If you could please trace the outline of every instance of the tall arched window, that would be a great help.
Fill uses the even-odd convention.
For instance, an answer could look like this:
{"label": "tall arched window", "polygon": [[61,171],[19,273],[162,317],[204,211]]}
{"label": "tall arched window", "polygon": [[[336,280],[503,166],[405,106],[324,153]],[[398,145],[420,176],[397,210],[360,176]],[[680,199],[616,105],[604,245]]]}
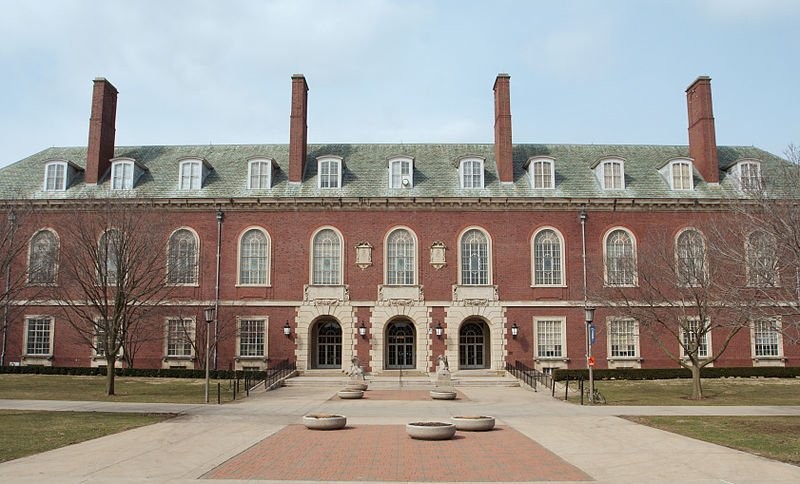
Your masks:
{"label": "tall arched window", "polygon": [[771,234],[761,231],[752,232],[748,237],[746,250],[747,268],[747,277],[748,285],[756,287],[770,287],[778,285],[777,268],[776,243],[775,239]]}
{"label": "tall arched window", "polygon": [[534,236],[533,245],[534,271],[534,285],[563,285],[563,249],[560,237],[553,229],[545,229],[540,231]]}
{"label": "tall arched window", "polygon": [[269,253],[269,240],[267,235],[263,230],[256,228],[245,231],[240,239],[239,250],[239,285],[268,285]]}
{"label": "tall arched window", "polygon": [[57,279],[59,243],[57,235],[52,231],[47,229],[43,229],[34,234],[30,241],[29,251],[28,272],[28,282],[31,284],[55,284]]}
{"label": "tall arched window", "polygon": [[98,278],[99,285],[113,286],[117,286],[125,276],[124,257],[124,239],[122,234],[119,230],[113,229],[109,229],[101,235],[98,246],[98,265],[99,269]]}
{"label": "tall arched window", "polygon": [[705,244],[702,236],[696,229],[688,229],[681,232],[678,236],[676,242],[676,273],[679,285],[686,287],[699,286],[705,283],[706,271],[705,263],[706,259],[705,250]]}
{"label": "tall arched window", "polygon": [[171,284],[197,284],[198,280],[198,243],[196,235],[189,229],[182,228],[175,231],[170,237],[168,244],[168,266],[167,281]]}
{"label": "tall arched window", "polygon": [[489,276],[489,244],[487,236],[481,231],[477,229],[470,229],[462,235],[460,246],[461,254],[461,284],[466,285],[486,285],[490,283]]}
{"label": "tall arched window", "polygon": [[633,239],[630,233],[622,229],[617,229],[607,233],[605,244],[605,258],[606,284],[613,286],[620,286],[635,285],[636,277],[636,257],[634,243]]}
{"label": "tall arched window", "polygon": [[338,285],[342,283],[342,264],[341,241],[337,233],[331,229],[323,229],[314,236],[313,240],[312,281],[312,285]]}
{"label": "tall arched window", "polygon": [[390,285],[413,285],[416,281],[416,253],[415,240],[412,234],[406,229],[396,229],[388,237],[386,242],[387,260],[386,271],[386,283]]}

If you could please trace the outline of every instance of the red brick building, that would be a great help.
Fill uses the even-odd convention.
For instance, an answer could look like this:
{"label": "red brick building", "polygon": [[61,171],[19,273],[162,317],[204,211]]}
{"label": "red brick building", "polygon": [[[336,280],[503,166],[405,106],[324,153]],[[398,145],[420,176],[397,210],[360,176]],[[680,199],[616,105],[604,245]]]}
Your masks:
{"label": "red brick building", "polygon": [[[7,323],[5,363],[74,366],[105,364],[61,319],[55,303],[36,297],[36,286],[59,284],[58,249],[66,247],[62,228],[78,214],[96,209],[98,199],[150,203],[165,224],[164,268],[172,288],[169,298],[148,316],[164,331],[138,350],[135,367],[202,367],[202,361],[177,329],[204,326],[203,307],[217,307],[218,369],[264,367],[271,361],[294,360],[302,371],[347,369],[354,355],[375,375],[398,369],[431,372],[439,354],[447,355],[452,370],[502,370],[507,362],[520,361],[540,369],[586,367],[586,326],[583,307],[596,291],[609,286],[636,286],[637,253],[642,236],[656,228],[672,235],[664,244],[677,244],[685,231],[701,231],[707,222],[726,213],[722,201],[737,197],[782,160],[754,147],[716,146],[709,77],[700,77],[688,88],[689,146],[579,145],[513,144],[509,76],[501,73],[495,81],[495,142],[491,144],[307,144],[308,87],[302,74],[293,76],[290,140],[282,145],[165,146],[114,146],[117,89],[104,79],[95,79],[88,147],[48,148],[0,171],[0,195],[7,207],[32,206],[38,215],[20,223],[16,236],[30,246],[16,258],[11,271],[28,274],[28,286],[14,299],[19,309]],[[594,356],[598,367],[666,367],[676,365],[639,331],[639,321],[619,317],[614,308],[596,303]],[[800,351],[784,343],[779,332],[757,335],[754,329],[737,334],[718,366],[800,365]],[[30,270],[42,253],[51,255],[44,269]]]}

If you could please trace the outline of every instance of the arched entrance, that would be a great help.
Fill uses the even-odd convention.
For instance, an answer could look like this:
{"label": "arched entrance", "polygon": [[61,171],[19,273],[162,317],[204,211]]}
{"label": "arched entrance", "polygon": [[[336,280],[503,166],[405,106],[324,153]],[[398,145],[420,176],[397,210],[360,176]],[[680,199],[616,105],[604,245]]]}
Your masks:
{"label": "arched entrance", "polygon": [[313,355],[313,363],[311,367],[319,369],[338,369],[342,367],[342,329],[338,322],[334,320],[327,319],[318,321],[315,325],[312,333]]}
{"label": "arched entrance", "polygon": [[402,320],[389,323],[386,334],[386,369],[402,369],[415,368],[416,364],[415,353],[415,330],[414,325],[409,321]]}
{"label": "arched entrance", "polygon": [[462,325],[459,330],[459,369],[479,369],[488,368],[487,348],[489,347],[488,329],[485,322],[481,320],[469,320]]}

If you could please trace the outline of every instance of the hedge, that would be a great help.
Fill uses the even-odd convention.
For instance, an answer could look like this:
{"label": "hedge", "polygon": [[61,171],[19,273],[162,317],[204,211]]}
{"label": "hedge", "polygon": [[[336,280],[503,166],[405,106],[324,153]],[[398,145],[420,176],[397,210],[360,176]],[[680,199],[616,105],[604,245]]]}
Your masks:
{"label": "hedge", "polygon": [[[800,377],[800,367],[709,367],[701,370],[701,378],[727,378],[731,377],[746,378],[756,377],[773,378],[795,378]],[[663,379],[691,378],[690,370],[682,368],[636,369],[595,369],[592,377],[596,380],[640,380]],[[581,379],[588,379],[588,369],[555,369],[553,373],[553,379],[557,381]]]}
{"label": "hedge", "polygon": [[[106,375],[106,367],[60,367],[38,366],[0,366],[0,374],[35,374],[58,375]],[[205,370],[197,369],[150,369],[128,368],[116,368],[114,373],[118,376],[143,377],[176,378],[205,379]],[[257,371],[209,370],[209,376],[213,379],[229,379],[242,378],[246,372],[249,377],[263,379],[268,373],[264,371]]]}

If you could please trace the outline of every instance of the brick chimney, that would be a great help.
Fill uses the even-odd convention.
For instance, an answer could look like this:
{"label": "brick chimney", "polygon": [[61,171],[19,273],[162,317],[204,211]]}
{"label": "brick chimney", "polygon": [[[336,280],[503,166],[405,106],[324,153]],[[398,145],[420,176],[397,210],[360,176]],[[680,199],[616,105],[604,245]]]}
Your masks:
{"label": "brick chimney", "polygon": [[95,78],[94,80],[87,155],[85,177],[85,183],[96,184],[103,176],[110,166],[110,160],[114,157],[115,135],[115,122],[118,90],[104,78]]}
{"label": "brick chimney", "polygon": [[494,92],[495,108],[495,155],[499,179],[502,182],[513,183],[512,136],[512,132],[510,102],[510,75],[505,73],[500,73],[497,77],[493,88]]}
{"label": "brick chimney", "polygon": [[711,78],[707,76],[699,76],[686,90],[687,97],[688,119],[689,154],[694,160],[694,165],[707,183],[719,183],[719,176],[718,157],[715,133],[715,126],[712,108]]}
{"label": "brick chimney", "polygon": [[298,183],[302,182],[304,172],[307,153],[307,97],[308,87],[305,78],[302,74],[294,74],[292,77],[292,99],[290,121],[289,150],[289,182]]}

